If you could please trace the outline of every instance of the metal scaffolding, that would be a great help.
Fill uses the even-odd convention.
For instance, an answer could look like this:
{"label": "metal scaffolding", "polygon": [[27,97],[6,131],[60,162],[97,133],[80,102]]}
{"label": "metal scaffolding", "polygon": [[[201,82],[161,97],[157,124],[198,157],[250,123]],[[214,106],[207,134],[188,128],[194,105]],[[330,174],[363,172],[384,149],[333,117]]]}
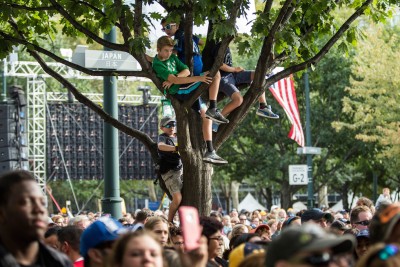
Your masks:
{"label": "metal scaffolding", "polygon": [[[36,178],[45,196],[46,194],[46,124],[46,102],[64,102],[68,100],[68,93],[46,92],[46,85],[45,78],[53,78],[44,72],[40,65],[36,62],[18,61],[16,55],[10,55],[11,61],[3,60],[4,66],[4,76],[27,78],[27,108],[28,156],[30,169]],[[66,79],[82,79],[99,80],[104,78],[101,76],[89,76],[68,67],[62,64],[53,62],[46,64]],[[140,95],[118,95],[118,104],[143,104],[143,97]],[[96,94],[88,93],[84,95],[94,102],[99,103],[103,103],[103,94]],[[129,81],[149,81],[148,79],[133,77],[119,77],[118,80]],[[148,104],[160,104],[161,100],[161,96],[150,96]]]}

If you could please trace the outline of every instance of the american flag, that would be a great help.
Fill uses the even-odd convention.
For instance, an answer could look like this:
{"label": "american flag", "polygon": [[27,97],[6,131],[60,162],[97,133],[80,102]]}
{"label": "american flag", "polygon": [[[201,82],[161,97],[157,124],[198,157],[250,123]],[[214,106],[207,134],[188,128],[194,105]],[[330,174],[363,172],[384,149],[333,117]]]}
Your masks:
{"label": "american flag", "polygon": [[302,127],[298,108],[296,95],[294,85],[293,77],[291,74],[290,76],[280,80],[273,85],[269,88],[271,92],[280,105],[281,105],[285,112],[292,125],[292,127],[288,135],[289,138],[295,141],[302,147],[304,147],[305,143],[304,133]]}

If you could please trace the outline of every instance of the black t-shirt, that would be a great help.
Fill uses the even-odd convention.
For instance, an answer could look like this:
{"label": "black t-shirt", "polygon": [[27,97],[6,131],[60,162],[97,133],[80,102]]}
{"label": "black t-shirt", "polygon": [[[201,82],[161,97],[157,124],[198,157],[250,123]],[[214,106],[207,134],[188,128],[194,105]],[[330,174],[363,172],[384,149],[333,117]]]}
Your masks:
{"label": "black t-shirt", "polygon": [[[160,157],[160,173],[162,174],[167,172],[170,170],[178,170],[183,167],[182,166],[181,158],[179,154],[180,153],[174,152],[157,150]],[[179,143],[177,143],[177,138],[174,136],[170,137],[163,133],[158,136],[158,143],[162,142],[168,145],[175,146]]]}

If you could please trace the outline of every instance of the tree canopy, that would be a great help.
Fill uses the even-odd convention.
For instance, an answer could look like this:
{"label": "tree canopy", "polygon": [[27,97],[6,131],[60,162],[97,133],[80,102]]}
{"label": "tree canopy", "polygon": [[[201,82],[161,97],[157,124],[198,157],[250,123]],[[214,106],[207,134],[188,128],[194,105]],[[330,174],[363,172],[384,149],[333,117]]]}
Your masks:
{"label": "tree canopy", "polygon": [[[398,0],[334,0],[317,1],[309,0],[295,1],[291,0],[279,1],[267,0],[259,5],[251,32],[239,35],[236,31],[236,19],[248,11],[250,2],[246,0],[192,1],[160,0],[159,3],[168,11],[170,18],[182,22],[185,33],[187,51],[191,51],[193,26],[208,23],[207,43],[203,50],[207,51],[208,43],[216,39],[223,41],[210,73],[213,77],[221,63],[225,49],[233,39],[237,42],[240,54],[256,53],[257,61],[254,80],[244,96],[243,104],[229,115],[230,124],[220,129],[214,139],[215,148],[219,148],[229,137],[249,112],[252,106],[265,89],[275,82],[291,74],[316,65],[337,42],[344,53],[350,44],[354,44],[359,36],[358,28],[354,23],[360,16],[367,15],[374,21],[380,21],[391,15],[393,5],[398,4]],[[137,1],[111,0],[102,1],[88,0],[42,0],[0,0],[0,58],[6,57],[12,50],[14,45],[20,45],[38,62],[44,70],[74,94],[75,98],[95,111],[108,123],[143,142],[152,153],[153,157],[157,157],[155,142],[143,132],[131,128],[108,115],[102,108],[88,100],[72,83],[47,66],[46,61],[53,60],[90,75],[101,76],[132,76],[149,78],[162,92],[162,87],[145,56],[146,48],[150,47],[148,33],[153,30],[149,17],[160,19],[161,15],[155,12],[144,12],[144,6],[156,2],[141,0]],[[185,181],[190,181],[193,188],[204,188],[194,200],[190,194],[184,194],[184,202],[193,203],[197,201],[207,203],[209,199],[211,169],[201,162],[202,141],[199,137],[201,127],[195,113],[185,112],[191,105],[190,101],[184,104],[172,99],[173,106],[177,112],[179,145],[185,149],[180,150],[186,169],[199,170],[196,175],[183,174]],[[56,50],[42,45],[47,42],[53,42],[60,31],[65,36],[73,38],[85,38],[87,43],[129,53],[136,59],[141,67],[139,71],[93,70],[73,63],[62,58]],[[118,43],[109,42],[102,33],[108,33],[114,26],[119,33]],[[266,79],[265,75],[277,66],[284,66],[284,70]],[[339,20],[337,14],[345,9],[349,15],[343,20]],[[206,90],[205,84],[191,99],[192,101]],[[201,207],[201,214],[207,211],[207,204],[194,204]],[[188,183],[184,184],[184,191],[193,190]]]}

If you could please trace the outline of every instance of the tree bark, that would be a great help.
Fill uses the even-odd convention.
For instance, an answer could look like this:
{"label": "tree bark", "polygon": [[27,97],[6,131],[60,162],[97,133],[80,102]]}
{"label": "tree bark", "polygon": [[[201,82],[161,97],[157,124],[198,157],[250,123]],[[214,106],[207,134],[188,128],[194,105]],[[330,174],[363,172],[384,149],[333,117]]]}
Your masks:
{"label": "tree bark", "polygon": [[148,180],[147,183],[147,185],[149,193],[149,197],[151,201],[156,201],[157,199],[157,198],[155,190],[154,184],[152,180]]}
{"label": "tree bark", "polygon": [[232,181],[231,184],[231,190],[232,204],[232,208],[236,208],[234,209],[238,210],[239,202],[239,188],[241,184],[240,182],[236,181]]}

